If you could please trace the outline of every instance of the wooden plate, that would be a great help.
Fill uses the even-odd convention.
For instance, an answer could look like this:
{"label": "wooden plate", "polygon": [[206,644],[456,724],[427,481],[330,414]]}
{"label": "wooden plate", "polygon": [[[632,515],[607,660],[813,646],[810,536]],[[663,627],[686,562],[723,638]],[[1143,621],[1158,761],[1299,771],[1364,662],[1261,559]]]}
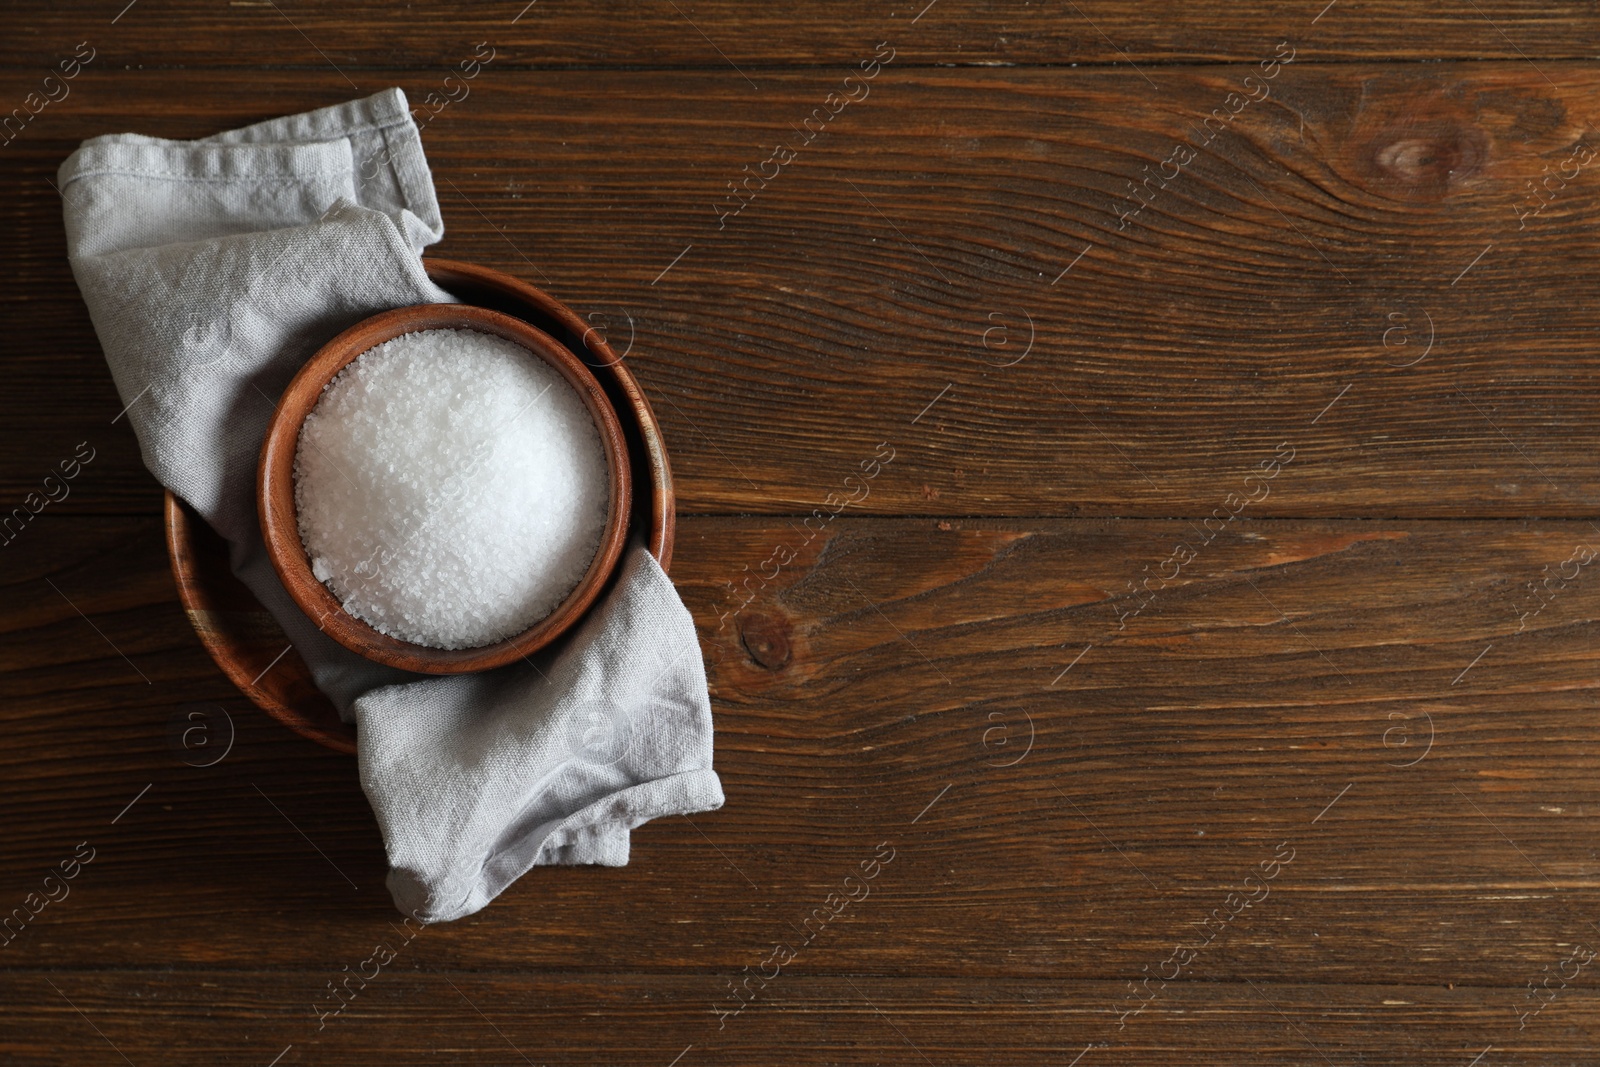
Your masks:
{"label": "wooden plate", "polygon": [[[255,704],[299,734],[341,752],[355,753],[355,727],[341,721],[331,702],[312,683],[310,671],[271,616],[229,569],[227,543],[187,506],[168,492],[165,501],[167,544],[180,599],[202,643],[224,674]],[[628,441],[634,479],[632,528],[645,532],[647,547],[665,569],[670,566],[675,529],[675,501],[668,458],[658,423],[637,382],[603,336],[569,308],[533,286],[495,270],[454,260],[424,259],[430,279],[466,303],[499,310],[533,324],[563,343],[591,368],[612,401]]]}

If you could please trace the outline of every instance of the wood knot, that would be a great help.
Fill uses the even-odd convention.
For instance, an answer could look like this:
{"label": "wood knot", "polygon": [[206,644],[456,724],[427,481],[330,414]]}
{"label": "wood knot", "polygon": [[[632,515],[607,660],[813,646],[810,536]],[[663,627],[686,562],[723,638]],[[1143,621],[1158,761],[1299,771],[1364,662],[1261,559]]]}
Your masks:
{"label": "wood knot", "polygon": [[787,620],[762,613],[753,613],[743,616],[741,623],[741,641],[754,662],[767,670],[778,671],[787,666],[791,658],[790,625]]}
{"label": "wood knot", "polygon": [[1369,164],[1375,184],[1392,193],[1409,198],[1434,199],[1444,196],[1455,186],[1480,169],[1487,155],[1487,141],[1482,132],[1471,126],[1450,122],[1434,122],[1395,131],[1379,138],[1372,145]]}

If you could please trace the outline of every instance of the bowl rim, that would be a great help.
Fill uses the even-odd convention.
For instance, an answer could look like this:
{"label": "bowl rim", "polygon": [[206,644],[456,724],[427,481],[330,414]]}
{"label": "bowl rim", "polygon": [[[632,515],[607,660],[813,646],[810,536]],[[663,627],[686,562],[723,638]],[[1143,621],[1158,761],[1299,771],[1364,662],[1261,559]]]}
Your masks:
{"label": "bowl rim", "polygon": [[[675,542],[675,491],[663,428],[642,388],[626,362],[635,341],[631,335],[628,349],[619,355],[592,321],[524,279],[480,264],[428,255],[421,260],[430,280],[465,303],[503,311],[544,330],[590,367],[611,399],[629,441],[629,453],[635,473],[642,469],[645,496],[636,513],[650,553],[665,571],[670,571]],[[631,331],[634,325],[631,312],[619,307],[628,318]]]}
{"label": "bowl rim", "polygon": [[[362,320],[330,339],[297,371],[276,405],[259,453],[256,499],[261,531],[271,564],[294,602],[325,633],[346,648],[375,662],[422,674],[452,674],[486,670],[510,663],[549,645],[579,621],[598,598],[616,568],[629,533],[632,496],[631,467],[625,436],[611,401],[590,369],[566,346],[532,324],[501,312],[469,304],[418,304],[387,310]],[[346,611],[330,589],[314,576],[299,531],[294,496],[294,461],[303,424],[333,377],[371,348],[405,334],[429,330],[465,328],[516,342],[558,372],[579,393],[600,434],[610,476],[607,521],[593,559],[577,585],[553,611],[522,632],[495,643],[465,649],[441,649],[411,643],[384,633]]]}

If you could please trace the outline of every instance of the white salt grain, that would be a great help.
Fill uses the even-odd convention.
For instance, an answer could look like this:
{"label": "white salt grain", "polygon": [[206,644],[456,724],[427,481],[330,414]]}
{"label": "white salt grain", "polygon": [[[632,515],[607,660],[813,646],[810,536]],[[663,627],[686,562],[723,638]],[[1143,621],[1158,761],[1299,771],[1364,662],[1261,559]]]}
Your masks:
{"label": "white salt grain", "polygon": [[326,583],[348,612],[387,634],[418,645],[449,649],[480,647],[520,633],[555,609],[581,580],[596,552],[608,517],[609,473],[600,435],[583,400],[558,372],[518,344],[471,330],[429,330],[401,336],[363,353],[330,382],[303,424],[295,461],[298,528],[317,578]]}

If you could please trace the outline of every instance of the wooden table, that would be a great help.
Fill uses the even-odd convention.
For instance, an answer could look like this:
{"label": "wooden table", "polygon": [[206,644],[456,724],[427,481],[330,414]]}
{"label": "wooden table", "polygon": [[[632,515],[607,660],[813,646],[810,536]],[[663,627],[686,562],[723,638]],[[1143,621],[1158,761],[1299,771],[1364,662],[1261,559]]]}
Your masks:
{"label": "wooden table", "polygon": [[[1238,3],[849,3],[433,4],[76,0],[14,7],[0,36],[0,115],[23,104],[60,60],[92,54],[60,98],[0,135],[0,222],[6,234],[0,506],[14,508],[83,443],[93,460],[1,553],[0,910],[21,907],[65,861],[77,877],[0,951],[0,1061],[24,1064],[1129,1064],[1594,1064],[1600,1042],[1600,855],[1595,643],[1600,606],[1596,352],[1600,152],[1600,23],[1590,5],[1509,0]],[[417,103],[450,235],[436,251],[526,276],[608,328],[661,413],[681,490],[675,579],[699,626],[713,689],[725,809],[640,828],[627,869],[535,869],[478,916],[415,933],[402,929],[383,886],[384,854],[351,760],[300,740],[240,700],[203,652],[177,604],[161,541],[158,486],[145,471],[66,261],[54,170],[81,138],[119,130],[186,139],[393,86]],[[378,944],[394,957],[331,1019],[330,984],[370,967]],[[234,745],[209,767],[171,735],[197,723]]]}

